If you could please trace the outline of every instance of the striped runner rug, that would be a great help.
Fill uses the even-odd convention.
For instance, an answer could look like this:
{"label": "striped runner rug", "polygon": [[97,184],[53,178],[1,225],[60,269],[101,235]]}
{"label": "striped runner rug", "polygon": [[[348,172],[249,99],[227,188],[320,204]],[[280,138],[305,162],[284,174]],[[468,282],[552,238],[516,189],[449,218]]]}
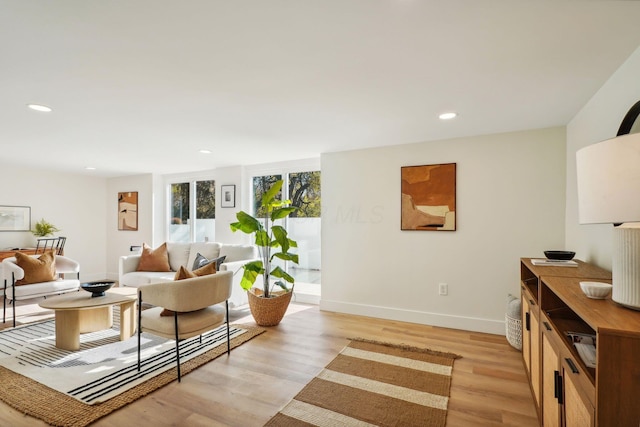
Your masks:
{"label": "striped runner rug", "polygon": [[420,426],[445,426],[453,364],[458,355],[411,347],[354,339],[290,402],[265,425],[268,426]]}
{"label": "striped runner rug", "polygon": [[[53,320],[18,327],[0,331],[0,400],[25,413],[57,426],[83,426],[177,379],[175,352],[175,341],[143,333],[141,343],[141,372],[137,371],[137,334],[124,341],[119,341],[119,316],[115,312],[113,328],[80,335],[80,349],[76,351],[61,350],[55,347],[55,325]],[[202,340],[197,337],[179,342],[182,375],[223,354],[227,351],[226,324],[202,335]],[[231,349],[262,333],[265,329],[247,325],[230,325]]]}

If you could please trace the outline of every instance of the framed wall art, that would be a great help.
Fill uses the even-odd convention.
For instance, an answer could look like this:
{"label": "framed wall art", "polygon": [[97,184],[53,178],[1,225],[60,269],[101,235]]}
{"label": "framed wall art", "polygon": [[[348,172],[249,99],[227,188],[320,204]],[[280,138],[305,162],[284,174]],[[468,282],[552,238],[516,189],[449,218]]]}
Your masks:
{"label": "framed wall art", "polygon": [[421,230],[456,231],[456,163],[401,167],[401,230]]}
{"label": "framed wall art", "polygon": [[138,192],[118,192],[118,230],[125,231],[138,231]]}
{"label": "framed wall art", "polygon": [[226,208],[231,208],[235,207],[235,185],[221,185],[221,207]]}
{"label": "framed wall art", "polygon": [[30,231],[31,211],[31,207],[21,206],[0,206],[0,231]]}

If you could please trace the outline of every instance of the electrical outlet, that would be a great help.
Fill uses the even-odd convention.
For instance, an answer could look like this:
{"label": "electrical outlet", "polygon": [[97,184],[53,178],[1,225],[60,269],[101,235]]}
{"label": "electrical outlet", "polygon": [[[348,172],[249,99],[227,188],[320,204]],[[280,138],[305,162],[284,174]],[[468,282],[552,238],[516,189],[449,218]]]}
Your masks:
{"label": "electrical outlet", "polygon": [[448,295],[448,285],[445,283],[439,283],[439,294],[440,296],[444,296]]}

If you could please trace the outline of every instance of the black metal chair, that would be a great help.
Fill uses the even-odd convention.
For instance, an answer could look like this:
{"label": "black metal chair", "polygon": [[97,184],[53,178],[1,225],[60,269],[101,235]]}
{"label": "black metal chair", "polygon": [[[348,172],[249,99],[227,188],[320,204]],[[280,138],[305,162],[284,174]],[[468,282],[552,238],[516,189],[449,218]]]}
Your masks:
{"label": "black metal chair", "polygon": [[56,237],[52,238],[41,238],[37,239],[37,245],[35,250],[35,254],[43,253],[47,250],[51,250],[57,255],[63,255],[63,252],[66,241],[66,237]]}
{"label": "black metal chair", "polygon": [[[143,285],[139,286],[138,313],[138,371],[141,372],[141,333],[144,332],[170,339],[175,339],[175,344],[178,382],[181,379],[179,341],[199,335],[201,341],[203,333],[212,330],[226,322],[227,354],[230,350],[230,337],[228,300],[231,295],[234,274],[230,271],[222,271],[214,274],[168,282],[162,282]],[[143,302],[156,307],[142,310]],[[169,310],[173,312],[161,315],[164,310]]]}

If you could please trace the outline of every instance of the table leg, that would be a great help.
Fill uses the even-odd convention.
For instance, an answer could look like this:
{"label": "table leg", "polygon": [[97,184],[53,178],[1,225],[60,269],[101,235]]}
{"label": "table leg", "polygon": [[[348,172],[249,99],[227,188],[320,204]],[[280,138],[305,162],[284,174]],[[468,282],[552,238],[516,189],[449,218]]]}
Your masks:
{"label": "table leg", "polygon": [[136,320],[135,311],[136,301],[134,300],[120,304],[120,340],[123,341],[131,337],[135,333],[136,329]]}
{"label": "table leg", "polygon": [[56,347],[62,349],[74,351],[79,349],[80,345],[80,335],[79,310],[59,310],[55,312]]}
{"label": "table leg", "polygon": [[113,326],[113,306],[108,306],[106,307],[96,307],[80,310],[79,319],[80,329],[80,333],[85,333],[98,331],[108,329]]}

